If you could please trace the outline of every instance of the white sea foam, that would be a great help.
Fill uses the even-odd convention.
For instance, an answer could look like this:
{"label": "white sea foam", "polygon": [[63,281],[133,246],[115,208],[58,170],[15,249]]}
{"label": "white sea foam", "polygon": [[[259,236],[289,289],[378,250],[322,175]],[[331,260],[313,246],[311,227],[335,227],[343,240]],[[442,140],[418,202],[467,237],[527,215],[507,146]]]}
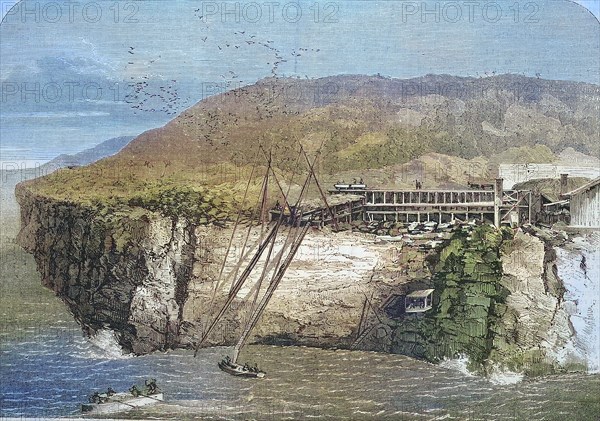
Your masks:
{"label": "white sea foam", "polygon": [[88,339],[89,343],[95,346],[90,348],[88,353],[91,358],[99,358],[118,359],[131,357],[133,355],[124,353],[123,350],[119,344],[114,331],[110,329],[101,329],[93,336]]}
{"label": "white sea foam", "polygon": [[[516,384],[523,380],[525,374],[511,371],[505,368],[495,365],[488,372],[489,374],[484,378],[493,384],[502,385]],[[461,355],[460,357],[453,359],[447,359],[441,362],[439,366],[452,370],[457,371],[468,377],[475,377],[477,375],[468,370],[469,358],[465,355]]]}
{"label": "white sea foam", "polygon": [[[563,306],[570,316],[570,322],[576,332],[563,349],[555,350],[556,356],[561,362],[582,361],[586,363],[589,373],[600,373],[600,232],[585,236],[573,238],[576,249],[557,248],[557,263],[558,275],[562,280],[566,289]],[[585,256],[585,264],[581,263]]]}
{"label": "white sea foam", "polygon": [[523,373],[514,372],[509,370],[496,367],[493,367],[489,374],[487,378],[492,384],[501,385],[509,385],[518,383],[522,381],[524,377]]}
{"label": "white sea foam", "polygon": [[475,377],[475,375],[468,370],[469,359],[466,355],[462,355],[457,358],[443,360],[439,365],[444,368],[460,372],[466,376],[471,377]]}

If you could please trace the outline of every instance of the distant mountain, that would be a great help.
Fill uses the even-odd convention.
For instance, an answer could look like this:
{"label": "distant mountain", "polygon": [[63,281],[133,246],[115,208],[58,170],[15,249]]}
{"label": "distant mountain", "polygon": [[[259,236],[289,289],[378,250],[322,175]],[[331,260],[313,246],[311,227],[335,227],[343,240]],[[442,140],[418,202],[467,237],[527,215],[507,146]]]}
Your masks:
{"label": "distant mountain", "polygon": [[17,219],[18,217],[18,208],[14,191],[16,185],[21,182],[50,174],[59,169],[71,166],[81,166],[89,164],[106,157],[113,155],[118,152],[134,138],[133,136],[125,136],[107,140],[93,147],[72,155],[62,154],[51,161],[37,168],[18,170],[4,170],[0,171],[0,177],[2,181],[2,187],[0,197],[0,238],[7,236],[11,239],[16,234],[18,227]]}
{"label": "distant mountain", "polygon": [[[531,155],[541,162],[556,160],[559,153],[567,148],[594,157],[598,156],[600,86],[566,81],[554,81],[511,75],[477,78],[431,75],[408,80],[392,79],[379,76],[345,75],[312,80],[271,78],[203,100],[161,128],[143,133],[116,155],[85,168],[51,177],[36,186],[36,191],[71,200],[127,200],[146,191],[151,195],[175,187],[218,186],[222,189],[243,189],[251,167],[266,164],[266,156],[257,146],[271,151],[273,165],[289,176],[305,163],[297,157],[299,143],[312,156],[320,149],[316,168],[320,176],[334,179],[339,175],[361,174],[393,167],[403,172],[419,173],[419,169],[402,166],[429,154],[437,161],[431,170],[440,172],[440,176],[428,178],[445,183],[461,182],[469,177],[469,165],[477,170],[475,176],[483,175],[479,162],[452,165],[453,171],[461,172],[457,176],[445,174],[448,169],[440,155],[455,157],[469,161],[481,156],[497,165],[494,156],[512,162]],[[101,174],[120,174],[116,177],[97,177]]]}
{"label": "distant mountain", "polygon": [[[75,154],[63,154],[58,156],[49,162],[43,165],[42,168],[47,169],[56,169],[71,166],[80,166],[87,165],[105,157],[111,156],[117,153],[133,140],[135,136],[123,136],[121,137],[113,138],[105,141],[93,147],[77,153]],[[47,174],[47,171],[42,172]]]}

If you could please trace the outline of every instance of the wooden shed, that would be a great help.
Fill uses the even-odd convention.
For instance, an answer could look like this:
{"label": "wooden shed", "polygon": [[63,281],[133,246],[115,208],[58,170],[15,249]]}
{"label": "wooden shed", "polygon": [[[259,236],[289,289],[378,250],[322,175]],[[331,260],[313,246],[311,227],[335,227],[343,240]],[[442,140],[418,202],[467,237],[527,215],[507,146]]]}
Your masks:
{"label": "wooden shed", "polygon": [[600,181],[600,176],[590,182],[570,192],[564,194],[563,197],[570,199],[570,214],[571,218],[570,225],[575,227],[600,228],[600,195],[599,191]]}
{"label": "wooden shed", "polygon": [[405,302],[405,308],[406,313],[419,313],[424,312],[432,308],[433,304],[433,295],[434,289],[425,289],[411,292],[410,294],[406,295]]}

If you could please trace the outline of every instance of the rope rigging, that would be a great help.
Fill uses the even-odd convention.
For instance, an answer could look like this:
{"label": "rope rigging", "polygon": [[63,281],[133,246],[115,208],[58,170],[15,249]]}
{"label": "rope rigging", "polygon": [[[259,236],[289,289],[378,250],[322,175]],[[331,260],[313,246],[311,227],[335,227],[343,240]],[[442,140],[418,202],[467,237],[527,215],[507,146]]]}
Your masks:
{"label": "rope rigging", "polygon": [[[253,247],[246,253],[245,249],[252,226],[252,221],[249,226],[242,250],[242,256],[235,268],[226,278],[233,274],[234,279],[224,304],[196,346],[194,356],[196,356],[201,346],[209,336],[232,303],[256,266],[264,252],[268,249],[266,259],[259,278],[245,298],[253,296],[250,308],[250,316],[242,333],[235,347],[232,362],[236,362],[240,351],[248,339],[252,330],[257,324],[267,305],[284,276],[312,223],[312,216],[302,227],[303,215],[299,205],[304,198],[313,177],[320,194],[337,228],[337,223],[317,178],[314,169],[314,165],[323,146],[324,138],[312,163],[301,144],[290,182],[285,193],[272,166],[272,153],[265,150],[259,143],[259,149],[267,159],[268,163],[258,200],[260,204],[260,222],[264,222],[264,212],[267,205],[267,196],[269,175],[271,172],[285,203],[285,208],[294,209],[289,222],[291,226],[286,236],[285,241],[273,260],[271,260],[279,230],[284,220],[284,211],[280,212],[276,223],[264,239],[262,228],[258,249],[236,282],[235,277],[245,257],[249,255]],[[294,207],[289,206],[288,199],[301,155],[304,155],[309,171],[300,191]],[[250,184],[249,180],[244,194],[244,198],[234,228],[211,300],[211,306],[218,290],[221,285],[222,276],[227,258],[232,244],[235,231],[240,220],[241,210],[246,199]],[[263,282],[272,269],[273,272],[263,297],[258,301]],[[285,258],[283,258],[285,251],[289,250]]]}

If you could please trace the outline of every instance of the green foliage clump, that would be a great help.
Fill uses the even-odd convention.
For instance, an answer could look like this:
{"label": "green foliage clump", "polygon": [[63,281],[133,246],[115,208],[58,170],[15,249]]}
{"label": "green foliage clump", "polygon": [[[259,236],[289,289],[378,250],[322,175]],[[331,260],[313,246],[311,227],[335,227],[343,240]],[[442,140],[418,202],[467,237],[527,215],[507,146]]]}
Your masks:
{"label": "green foliage clump", "polygon": [[[499,252],[504,240],[510,235],[505,229],[498,230],[491,226],[485,225],[472,229],[465,229],[456,233],[448,245],[441,251],[434,277],[434,286],[437,298],[433,309],[420,318],[406,317],[396,330],[396,350],[403,351],[433,361],[464,355],[468,356],[473,368],[481,368],[493,349],[494,330],[499,320],[501,311],[495,309],[504,305],[508,292],[501,284],[502,270]],[[413,335],[411,344],[407,348],[405,341],[409,333]]]}
{"label": "green foliage clump", "polygon": [[144,208],[174,219],[183,218],[197,224],[207,224],[232,219],[235,209],[232,192],[226,189],[220,189],[216,187],[209,188],[200,186],[199,187],[174,186],[155,189],[148,189],[128,200],[128,206]]}

